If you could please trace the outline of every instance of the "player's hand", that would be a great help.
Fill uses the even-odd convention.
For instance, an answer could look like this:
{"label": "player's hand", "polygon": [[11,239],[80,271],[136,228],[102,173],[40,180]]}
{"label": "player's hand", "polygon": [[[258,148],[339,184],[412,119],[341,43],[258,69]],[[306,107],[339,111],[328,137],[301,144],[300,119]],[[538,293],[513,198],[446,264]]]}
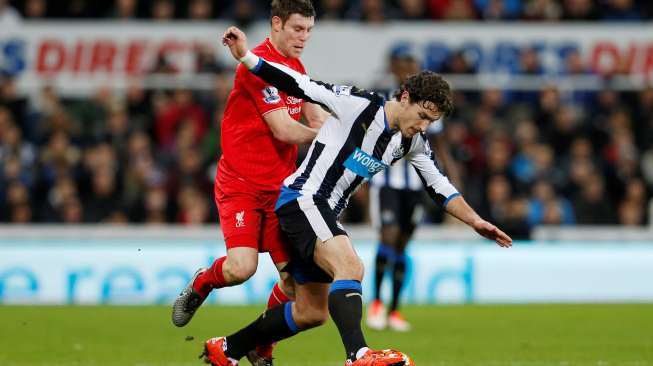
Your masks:
{"label": "player's hand", "polygon": [[509,236],[499,229],[494,225],[482,219],[474,222],[472,226],[477,233],[486,238],[495,241],[499,246],[503,247],[508,248],[512,246],[512,240]]}
{"label": "player's hand", "polygon": [[245,33],[235,26],[230,26],[224,33],[222,37],[222,44],[229,48],[233,56],[236,60],[239,60],[246,55],[247,51],[248,51],[247,40]]}

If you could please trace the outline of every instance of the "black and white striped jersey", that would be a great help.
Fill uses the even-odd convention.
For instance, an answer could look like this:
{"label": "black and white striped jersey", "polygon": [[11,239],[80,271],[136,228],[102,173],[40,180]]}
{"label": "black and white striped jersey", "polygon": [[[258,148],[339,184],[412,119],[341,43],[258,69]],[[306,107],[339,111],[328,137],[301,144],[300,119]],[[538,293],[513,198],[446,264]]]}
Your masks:
{"label": "black and white striped jersey", "polygon": [[277,205],[279,207],[293,200],[303,201],[324,200],[338,217],[347,204],[349,198],[361,184],[404,157],[416,168],[417,174],[431,197],[442,204],[460,193],[438,169],[425,134],[418,134],[410,138],[403,137],[399,130],[390,130],[384,109],[385,99],[377,94],[353,87],[333,85],[314,80],[291,69],[248,54],[249,60],[244,61],[251,71],[267,82],[290,95],[324,106],[332,112],[332,116],[326,120],[310,147],[306,157],[296,172],[285,179]]}
{"label": "black and white striped jersey", "polygon": [[[422,191],[423,185],[413,165],[406,159],[402,158],[391,166],[386,170],[374,175],[370,182],[373,187],[387,187],[399,190]],[[427,135],[431,135],[441,133],[443,129],[443,120],[438,120],[429,125],[427,132],[426,130]],[[375,91],[383,96],[388,100],[392,100],[397,89],[393,90]]]}

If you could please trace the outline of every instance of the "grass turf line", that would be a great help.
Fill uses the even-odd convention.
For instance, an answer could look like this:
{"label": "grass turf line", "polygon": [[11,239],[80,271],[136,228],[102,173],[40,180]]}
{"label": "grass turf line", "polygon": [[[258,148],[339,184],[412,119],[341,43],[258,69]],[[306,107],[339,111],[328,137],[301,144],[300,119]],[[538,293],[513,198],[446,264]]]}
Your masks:
{"label": "grass turf line", "polygon": [[[414,327],[410,333],[379,332],[365,329],[367,341],[374,348],[396,348],[409,354],[419,366],[653,366],[653,304],[617,305],[580,305],[499,305],[405,306],[404,314]],[[262,311],[263,306],[210,306],[200,309],[191,323],[182,329],[171,325],[169,307],[128,307],[94,306],[67,307],[0,306],[0,366],[182,366],[203,365],[197,358],[204,340],[210,337],[228,334],[252,320]],[[277,366],[323,366],[344,364],[344,351],[335,327],[330,320],[326,326],[311,330],[280,343],[275,352]]]}

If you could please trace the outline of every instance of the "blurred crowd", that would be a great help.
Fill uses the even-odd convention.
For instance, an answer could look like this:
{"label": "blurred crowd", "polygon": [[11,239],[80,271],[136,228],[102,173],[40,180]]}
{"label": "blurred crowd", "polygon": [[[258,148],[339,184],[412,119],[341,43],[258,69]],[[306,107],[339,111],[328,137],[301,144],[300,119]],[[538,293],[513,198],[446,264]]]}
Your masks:
{"label": "blurred crowd", "polygon": [[[644,0],[422,0],[314,0],[319,20],[347,20],[377,23],[394,20],[470,20],[507,21],[516,20],[539,21],[640,21],[653,19],[653,2]],[[149,19],[157,21],[231,19],[243,27],[254,21],[267,19],[269,15],[269,0],[176,0],[65,0],[0,0],[0,22],[17,22],[21,20],[74,18],[111,19],[118,20]]]}
{"label": "blurred crowd", "polygon": [[[215,73],[214,89],[196,92],[188,89],[146,90],[133,83],[123,94],[107,89],[99,89],[91,99],[63,99],[52,87],[44,86],[37,95],[22,97],[17,93],[15,80],[6,75],[0,78],[0,221],[18,223],[40,222],[51,223],[115,222],[200,224],[217,222],[213,198],[213,180],[220,151],[220,122],[232,81],[233,71],[205,57],[197,70]],[[469,202],[484,215],[517,237],[526,237],[533,226],[543,224],[602,224],[645,225],[653,184],[653,88],[630,92],[618,92],[607,85],[600,91],[561,91],[554,85],[546,85],[539,91],[515,91],[494,89],[455,92],[455,114],[445,121],[445,133],[462,179],[462,189]],[[348,222],[368,222],[367,191],[363,189],[355,195],[344,219]],[[432,206],[426,221],[437,222],[443,219],[442,213]],[[442,66],[450,71],[452,63],[464,62],[452,55],[452,59]]]}
{"label": "blurred crowd", "polygon": [[[207,50],[198,50],[197,72],[215,75],[211,90],[169,89],[146,89],[135,82],[122,92],[101,87],[89,98],[62,98],[53,87],[46,85],[37,93],[26,96],[19,95],[13,75],[0,75],[0,222],[23,223],[166,223],[197,224],[218,222],[213,196],[213,181],[220,152],[220,127],[224,106],[232,85],[233,70],[221,64]],[[612,88],[608,78],[604,87],[595,91],[559,89],[556,85],[543,85],[539,91],[520,91],[493,89],[455,92],[455,114],[445,121],[445,135],[462,180],[461,188],[468,201],[486,217],[517,238],[526,238],[535,225],[612,224],[642,226],[649,222],[648,206],[653,204],[653,87],[625,92]],[[579,19],[583,16],[571,16],[568,9],[590,4],[592,19],[605,18],[605,6],[642,7],[642,3],[625,0],[593,2],[581,0],[557,1],[399,1],[393,2],[320,0],[322,17],[347,18],[371,6],[382,4],[383,12],[399,18],[413,5],[435,17],[446,17],[455,7],[466,7],[471,17],[490,17],[494,6],[506,11],[513,3],[520,4],[508,19],[519,18],[534,6],[554,7],[557,18]],[[121,0],[114,2],[68,1],[55,8],[52,1],[0,2],[1,6],[15,6],[23,17],[35,18],[33,7],[41,9],[41,16],[125,16],[123,7],[132,7],[135,17],[148,17],[159,7],[169,6],[169,18],[184,18],[200,6],[209,17],[230,16],[242,6],[266,17],[265,9],[252,1],[193,1],[187,2]],[[462,54],[453,53],[443,63],[427,65],[435,71],[450,74],[467,74],[477,72]],[[369,222],[367,189],[361,189],[353,198],[344,218],[345,222]],[[540,68],[537,53],[524,49],[514,72],[519,74],[538,75]],[[567,73],[585,75],[594,73],[575,52],[567,53]],[[432,204],[424,221],[437,222],[449,219]],[[170,73],[165,63],[158,63],[152,73]],[[435,16],[434,9],[446,8],[450,9]],[[391,58],[390,62],[401,62],[401,58]],[[393,80],[389,73],[383,79]]]}

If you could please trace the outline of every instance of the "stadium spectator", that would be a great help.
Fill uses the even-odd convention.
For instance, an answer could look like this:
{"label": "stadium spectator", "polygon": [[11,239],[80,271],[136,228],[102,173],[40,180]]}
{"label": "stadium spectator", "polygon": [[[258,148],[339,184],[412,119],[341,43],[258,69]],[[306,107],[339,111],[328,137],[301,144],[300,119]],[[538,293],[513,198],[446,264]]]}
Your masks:
{"label": "stadium spectator", "polygon": [[178,192],[177,197],[178,212],[176,222],[185,225],[196,225],[208,223],[209,213],[208,203],[210,202],[205,194],[196,189],[191,183],[183,186]]}
{"label": "stadium spectator", "polygon": [[168,212],[170,211],[170,205],[168,196],[164,188],[161,186],[151,185],[146,191],[144,197],[144,215],[143,222],[147,224],[165,224],[171,222]]}
{"label": "stadium spectator", "polygon": [[164,22],[172,20],[175,16],[175,3],[171,0],[153,0],[150,11],[151,13],[151,18],[155,21]]}
{"label": "stadium spectator", "polygon": [[633,132],[634,132],[638,148],[644,151],[649,148],[653,147],[653,86],[649,86],[638,93],[636,105],[633,112]]}
{"label": "stadium spectator", "polygon": [[35,20],[43,19],[47,18],[48,14],[48,4],[46,0],[26,0],[24,4],[24,9],[23,13],[26,19]]}
{"label": "stadium spectator", "polygon": [[240,0],[231,2],[231,5],[226,7],[222,14],[222,18],[228,19],[243,27],[249,26],[253,21],[265,19],[269,12],[264,11],[257,3],[255,0]]}
{"label": "stadium spectator", "polygon": [[580,191],[575,199],[573,204],[578,224],[595,225],[608,225],[616,222],[615,209],[610,199],[606,199],[607,192],[606,192],[604,179],[600,174],[592,173],[584,182],[584,184],[580,187]]}
{"label": "stadium spectator", "polygon": [[[4,200],[4,208],[0,214],[3,217],[3,221],[21,223],[25,223],[28,221],[22,221],[28,217],[31,222],[32,216],[30,204],[32,199],[29,191],[27,187],[19,181],[15,180],[5,182],[7,183]],[[29,210],[26,208],[30,207]]]}
{"label": "stadium spectator", "polygon": [[398,0],[399,8],[401,15],[400,19],[405,20],[424,20],[429,19],[429,13],[428,15],[426,4],[424,0]]}
{"label": "stadium spectator", "polygon": [[542,179],[533,184],[532,189],[532,195],[528,203],[528,223],[530,227],[541,225],[569,225],[575,223],[575,215],[573,207],[569,201],[563,197],[558,196],[552,184],[546,180]]}
{"label": "stadium spectator", "polygon": [[71,224],[78,224],[83,223],[84,216],[84,212],[83,207],[80,201],[75,197],[68,200],[64,202],[62,210],[62,219],[64,223]]}
{"label": "stadium spectator", "polygon": [[85,213],[84,222],[101,222],[109,220],[113,215],[122,214],[123,207],[118,185],[116,173],[110,166],[102,166],[95,169],[91,172],[91,177],[90,192],[86,193],[83,198],[84,210]]}
{"label": "stadium spectator", "polygon": [[527,0],[523,7],[523,11],[521,18],[525,20],[546,21],[556,21],[560,19],[562,15],[562,10],[560,2],[557,0]]}
{"label": "stadium spectator", "polygon": [[138,14],[138,0],[115,0],[113,5],[108,14],[108,17],[115,18],[121,20],[133,20],[137,18]]}
{"label": "stadium spectator", "polygon": [[456,20],[467,20],[476,19],[477,15],[472,0],[427,0],[428,6],[430,11],[431,17],[435,19]]}
{"label": "stadium spectator", "polygon": [[210,20],[213,16],[213,2],[209,0],[190,0],[188,4],[188,18],[191,20],[196,20],[205,21]]}
{"label": "stadium spectator", "polygon": [[5,72],[0,74],[0,119],[5,121],[11,119],[12,123],[17,125],[23,135],[28,133],[25,121],[27,118],[27,100],[18,94],[18,88],[16,84],[16,78]]}
{"label": "stadium spectator", "polygon": [[91,1],[85,0],[72,0],[74,1],[63,2],[68,6],[64,6],[62,10],[64,10],[61,16],[68,19],[87,18],[95,18],[99,17],[103,13],[99,13],[100,7],[95,4]]}
{"label": "stadium spectator", "polygon": [[185,89],[179,89],[175,91],[170,99],[166,97],[158,108],[155,125],[157,139],[157,143],[165,149],[169,150],[173,150],[176,137],[182,132],[187,132],[190,130],[192,134],[193,143],[199,141],[205,133],[208,126],[208,119],[206,113],[196,101],[192,91]]}
{"label": "stadium spectator", "polygon": [[593,0],[563,0],[563,12],[562,19],[566,21],[590,21],[599,19],[599,12]]}
{"label": "stadium spectator", "polygon": [[480,14],[483,19],[492,21],[509,20],[515,19],[519,17],[521,13],[521,0],[475,0],[474,3],[477,13]]}
{"label": "stadium spectator", "polygon": [[74,180],[70,177],[59,177],[47,192],[45,201],[39,209],[39,219],[43,222],[66,222],[66,208],[68,204],[74,201],[79,201],[79,195],[77,186]]}
{"label": "stadium spectator", "polygon": [[0,26],[4,27],[13,26],[17,26],[22,22],[22,18],[19,12],[13,7],[9,4],[8,0],[0,0]]}
{"label": "stadium spectator", "polygon": [[318,16],[320,20],[339,20],[344,18],[348,10],[348,6],[349,2],[344,0],[321,0],[318,2],[316,2],[316,9]]}
{"label": "stadium spectator", "polygon": [[[37,158],[38,152],[35,146],[22,138],[22,134],[19,128],[14,123],[7,123],[0,135],[0,162],[5,162],[9,159],[13,158],[17,160],[17,163],[29,171],[33,168]],[[24,177],[23,182],[31,186],[34,172],[28,174],[29,177]]]}
{"label": "stadium spectator", "polygon": [[481,205],[480,213],[489,218],[505,229],[506,234],[514,238],[521,239],[528,239],[530,234],[530,229],[526,222],[527,214],[526,205],[522,204],[523,208],[519,209],[520,201],[514,199],[514,190],[508,177],[500,174],[489,176]]}
{"label": "stadium spectator", "polygon": [[608,0],[603,2],[601,11],[603,20],[612,21],[618,21],[622,22],[627,21],[639,21],[643,19],[642,12],[638,7],[634,0]]}
{"label": "stadium spectator", "polygon": [[619,206],[618,212],[619,216],[619,224],[626,226],[640,226],[645,224],[645,203],[641,202],[636,202],[629,200],[624,200]]}
{"label": "stadium spectator", "polygon": [[358,0],[351,7],[348,13],[347,18],[361,21],[365,23],[376,24],[381,24],[385,22],[390,18],[396,17],[391,8],[385,4],[384,0]]}
{"label": "stadium spectator", "polygon": [[[440,72],[446,73],[459,74],[472,74],[476,72],[475,68],[466,58],[464,53],[460,51],[456,51],[451,54]],[[432,71],[438,71],[437,69]]]}

